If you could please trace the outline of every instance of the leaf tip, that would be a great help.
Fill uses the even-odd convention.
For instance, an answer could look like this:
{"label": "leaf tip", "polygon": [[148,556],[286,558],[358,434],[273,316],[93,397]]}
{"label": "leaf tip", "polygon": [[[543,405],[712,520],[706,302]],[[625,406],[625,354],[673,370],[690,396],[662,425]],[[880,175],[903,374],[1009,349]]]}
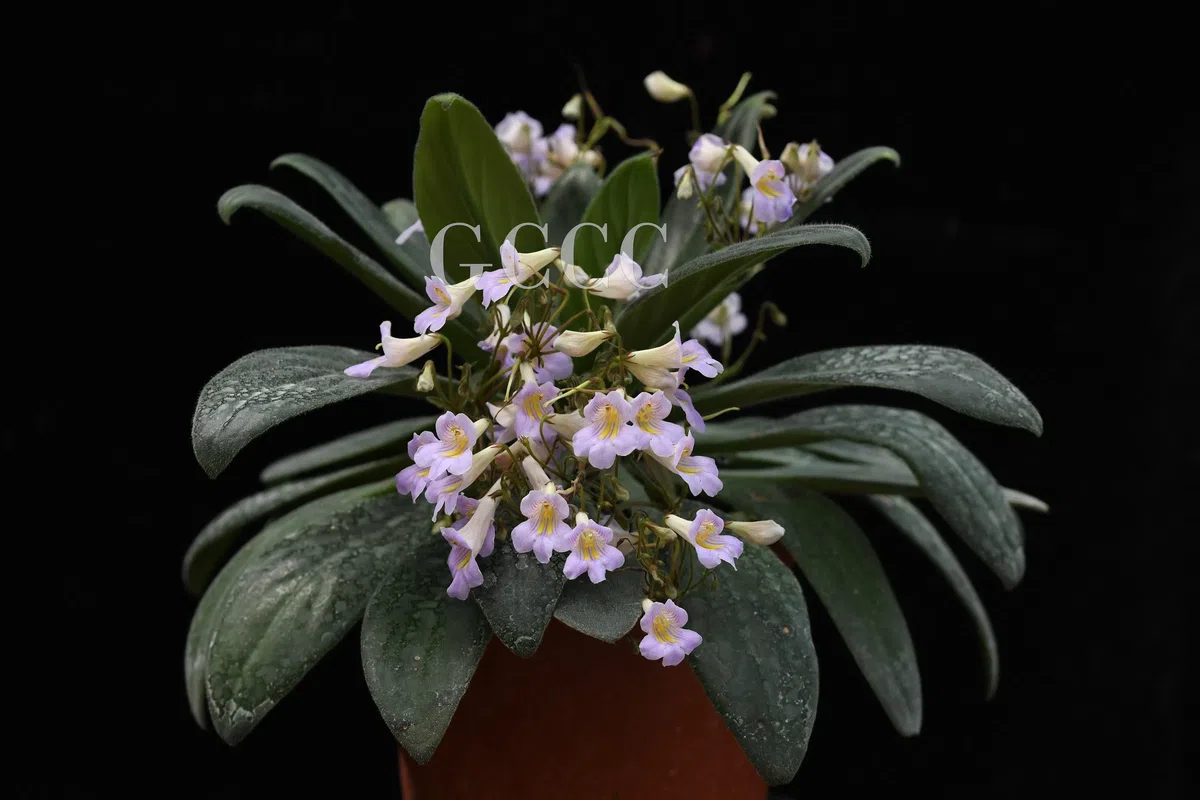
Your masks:
{"label": "leaf tip", "polygon": [[426,105],[428,106],[436,102],[444,109],[448,109],[457,102],[463,100],[462,96],[456,93],[451,92],[447,93],[442,93],[432,96]]}

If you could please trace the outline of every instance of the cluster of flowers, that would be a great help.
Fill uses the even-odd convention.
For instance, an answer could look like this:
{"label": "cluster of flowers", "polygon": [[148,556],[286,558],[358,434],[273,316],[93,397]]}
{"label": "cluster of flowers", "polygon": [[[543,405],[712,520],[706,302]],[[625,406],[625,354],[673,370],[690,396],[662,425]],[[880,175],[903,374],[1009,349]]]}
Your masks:
{"label": "cluster of flowers", "polygon": [[[543,136],[543,124],[522,111],[508,113],[495,129],[496,135],[537,197],[544,197],[567,168],[578,161],[597,167],[603,162],[597,150],[581,148],[578,138],[579,128],[575,123],[562,123],[550,136]],[[576,95],[563,109],[563,117],[578,121],[582,112],[580,95]]]}

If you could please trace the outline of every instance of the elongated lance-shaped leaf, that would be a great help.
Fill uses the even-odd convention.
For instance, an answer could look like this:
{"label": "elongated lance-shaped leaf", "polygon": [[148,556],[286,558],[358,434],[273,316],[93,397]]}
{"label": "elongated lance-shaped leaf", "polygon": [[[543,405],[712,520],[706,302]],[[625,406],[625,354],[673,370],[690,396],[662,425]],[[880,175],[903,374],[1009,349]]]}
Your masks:
{"label": "elongated lance-shaped leaf", "polygon": [[[218,200],[218,212],[224,222],[229,224],[237,210],[252,207],[335,261],[410,321],[432,304],[423,293],[419,293],[402,282],[376,261],[347,242],[309,212],[284,195],[271,188],[259,185],[242,185],[229,190]],[[450,320],[440,332],[452,342],[457,353],[469,361],[482,354],[477,345],[477,338],[458,320]],[[400,331],[408,326],[397,325],[395,330]]]}
{"label": "elongated lance-shaped leaf", "polygon": [[310,477],[317,473],[345,467],[379,458],[407,454],[407,445],[413,434],[432,429],[437,419],[431,415],[394,421],[360,431],[285,457],[267,466],[260,474],[260,481],[268,485]]}
{"label": "elongated lance-shaped leaf", "polygon": [[549,246],[561,246],[566,233],[573,227],[584,220],[584,215],[596,194],[600,191],[602,183],[594,168],[587,164],[577,163],[566,170],[554,184],[541,206],[539,212],[542,219],[548,226],[549,238]]}
{"label": "elongated lance-shaped leaf", "polygon": [[800,246],[818,244],[845,247],[857,253],[863,267],[870,260],[870,246],[865,236],[855,228],[843,225],[809,225],[775,233],[736,244],[693,260],[668,272],[668,283],[648,290],[624,308],[617,321],[618,331],[626,348],[649,347],[669,337],[673,322],[678,320],[682,330],[689,330],[707,314],[698,309],[698,303],[722,282],[740,274],[773,257]]}
{"label": "elongated lance-shaped leaf", "polygon": [[872,495],[868,499],[907,538],[923,552],[941,573],[962,602],[974,623],[980,642],[984,661],[987,693],[989,699],[994,695],[999,683],[999,659],[996,639],[986,610],[967,574],[932,522],[908,499],[893,495]]}
{"label": "elongated lance-shaped leaf", "polygon": [[475,603],[447,597],[446,588],[449,581],[445,543],[439,535],[427,538],[381,585],[369,602],[363,618],[360,647],[365,678],[374,701],[393,735],[413,759],[423,764],[432,757],[466,691],[491,635],[486,619]]}
{"label": "elongated lance-shaped leaf", "polygon": [[[524,223],[539,224],[537,211],[524,180],[490,126],[476,107],[457,94],[441,94],[429,99],[423,111],[414,164],[414,199],[428,239],[432,242],[442,229],[452,224],[444,238],[443,269],[452,282],[465,279],[469,273],[468,264],[486,265],[483,269],[500,267],[499,247],[514,228]],[[521,229],[512,244],[521,252],[533,252],[547,246],[540,232],[530,225]],[[480,238],[462,225],[480,226]]]}
{"label": "elongated lance-shaped leaf", "polygon": [[393,387],[420,396],[415,387],[418,371],[407,367],[376,369],[369,378],[354,378],[344,374],[345,367],[371,359],[374,354],[336,346],[307,346],[260,350],[242,357],[213,377],[201,391],[192,421],[192,444],[197,459],[209,477],[216,477],[245,445],[277,424],[309,411],[385,387]]}
{"label": "elongated lance-shaped leaf", "polygon": [[642,615],[641,600],[646,596],[644,573],[636,570],[614,572],[598,585],[582,579],[570,581],[563,591],[554,613],[554,617],[572,628],[594,638],[609,642],[616,642],[630,631]]}
{"label": "elongated lance-shaped leaf", "polygon": [[404,456],[378,460],[323,475],[278,485],[244,498],[228,508],[207,524],[192,542],[184,557],[183,579],[188,590],[194,594],[202,592],[217,569],[244,532],[271,516],[279,514],[334,491],[375,481],[397,472],[410,461]]}
{"label": "elongated lance-shaped leaf", "polygon": [[368,601],[380,584],[409,558],[417,546],[429,541],[428,510],[397,494],[391,480],[379,484],[347,490],[310,503],[271,523],[251,542],[252,552],[227,588],[209,650],[206,678],[209,711],[218,734],[231,745],[241,741],[331,648],[358,622]]}
{"label": "elongated lance-shaped leaf", "polygon": [[[710,440],[708,432],[697,436],[697,451],[708,455],[746,448],[800,445],[823,439],[842,439],[886,447],[906,462],[933,506],[991,570],[999,576],[1008,589],[1020,582],[1024,568],[1023,531],[1002,487],[980,461],[936,421],[915,411],[871,405],[837,405],[816,408],[779,419],[745,418],[723,425]],[[881,464],[840,465],[855,468],[895,469]],[[746,433],[738,446],[729,438],[737,428]],[[904,493],[878,488],[871,493]]]}
{"label": "elongated lance-shaped leaf", "polygon": [[563,570],[564,554],[555,554],[547,564],[538,563],[533,553],[517,553],[510,542],[497,542],[493,555],[488,558],[483,569],[484,583],[472,590],[471,595],[478,604],[498,638],[514,653],[523,658],[531,657],[536,651],[551,620],[566,580]]}
{"label": "elongated lance-shaped leaf", "polygon": [[770,401],[844,387],[876,387],[915,393],[964,414],[990,422],[1024,429],[1038,435],[1042,433],[1042,420],[1039,413],[1022,392],[997,371],[976,356],[961,350],[921,345],[886,345],[834,349],[798,356],[763,371],[731,383],[698,387],[693,394],[695,405],[703,414],[734,406],[743,408]]}
{"label": "elongated lance-shaped leaf", "polygon": [[[396,239],[420,219],[414,202],[406,198],[397,198],[383,204],[381,210],[394,230]],[[395,245],[412,261],[419,266],[419,273],[423,276],[433,274],[430,262],[430,248],[426,233],[414,232],[401,244]],[[423,279],[420,286],[424,286]]]}
{"label": "elongated lance-shaped leaf", "polygon": [[[673,189],[661,216],[667,237],[652,239],[643,267],[646,274],[655,274],[671,270],[706,253],[710,248],[706,238],[705,215],[696,194],[686,200],[679,199]],[[769,101],[775,98],[774,92],[764,91],[743,99],[735,106],[726,122],[714,129],[713,133],[728,141],[752,150],[757,140],[757,126]],[[713,192],[720,199],[723,207],[729,208],[738,194],[739,184],[732,179],[737,175],[735,164],[730,164],[724,171],[727,183]],[[676,161],[681,167],[689,162],[686,156]]]}
{"label": "elongated lance-shaped leaf", "polygon": [[703,641],[688,658],[711,701],[762,777],[773,786],[792,780],[805,755],[817,708],[818,692],[818,669],[804,596],[794,574],[767,548],[751,547],[738,559],[737,570],[720,570],[718,589],[703,585],[677,601],[691,615],[686,626],[703,636]]}
{"label": "elongated lance-shaped leaf", "polygon": [[774,520],[786,529],[780,542],[793,557],[810,585],[821,600],[855,660],[897,731],[906,737],[920,732],[922,717],[922,693],[915,652],[906,621],[873,546],[853,518],[836,503],[816,491],[775,482],[747,481],[723,475],[722,499],[757,518]]}
{"label": "elongated lance-shaped leaf", "polygon": [[890,147],[876,146],[863,149],[837,161],[832,171],[818,181],[807,198],[793,208],[793,216],[780,227],[786,228],[798,226],[806,221],[811,215],[819,210],[839,191],[871,165],[883,161],[891,161],[897,168],[900,164],[900,155]]}
{"label": "elongated lance-shaped leaf", "polygon": [[429,270],[428,259],[423,263],[411,257],[410,253],[396,243],[398,232],[382,209],[368,198],[352,183],[334,168],[314,157],[298,153],[289,153],[276,158],[270,165],[272,169],[282,166],[289,167],[310,178],[329,194],[365,233],[394,266],[405,282],[420,293],[424,292],[425,276],[432,274]]}
{"label": "elongated lance-shaped leaf", "polygon": [[[652,156],[645,154],[632,157],[620,163],[607,177],[585,212],[582,222],[591,223],[577,232],[572,260],[592,277],[600,277],[621,248],[623,237],[637,225],[644,223],[657,224],[659,220],[658,201],[659,195],[657,175]],[[653,238],[661,238],[657,231],[648,226],[638,230],[630,256],[636,261],[640,259]],[[607,238],[590,225],[607,226]]]}

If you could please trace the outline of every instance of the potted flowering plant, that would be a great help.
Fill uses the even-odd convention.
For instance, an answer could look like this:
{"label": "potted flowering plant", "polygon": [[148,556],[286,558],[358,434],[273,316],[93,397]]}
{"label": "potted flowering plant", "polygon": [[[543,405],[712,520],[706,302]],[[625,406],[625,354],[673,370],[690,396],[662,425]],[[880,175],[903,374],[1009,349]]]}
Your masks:
{"label": "potted flowering plant", "polygon": [[[872,405],[825,404],[778,419],[733,414],[770,402],[849,386],[912,392],[963,414],[1040,434],[1041,416],[1020,391],[981,359],[958,350],[916,344],[847,348],[795,356],[757,374],[741,375],[750,353],[785,316],[772,302],[747,315],[737,290],[778,256],[810,243],[844,247],[866,265],[868,240],[852,226],[806,222],[868,166],[900,157],[876,146],[835,161],[815,141],[787,143],[774,159],[761,123],[775,115],[770,91],[746,96],[747,73],[704,134],[694,93],[660,72],[644,82],[655,100],[690,103],[692,122],[669,201],[660,209],[657,143],[633,137],[586,92],[571,98],[554,133],[519,111],[494,126],[459,95],[436,95],[424,108],[414,164],[413,197],[376,206],[334,169],[307,155],[284,155],[272,165],[301,171],[332,196],[378,248],[381,260],[356,248],[287,197],[263,185],[238,186],[219,199],[221,217],[254,208],[325,253],[394,307],[397,321],[382,321],[377,354],[333,346],[300,346],[251,352],[211,378],[200,394],[191,428],[195,457],[213,478],[257,435],[308,411],[370,392],[428,401],[431,413],[384,424],[287,457],[263,469],[264,490],[233,505],[203,529],[185,556],[184,581],[201,598],[187,636],[184,672],[193,715],[232,745],[238,742],[359,622],[366,685],[399,744],[405,786],[417,794],[481,793],[562,796],[587,786],[626,796],[665,796],[690,782],[726,797],[757,796],[795,776],[817,711],[818,672],[800,576],[825,607],[891,722],[903,736],[921,729],[921,686],[905,620],[869,540],[833,497],[859,493],[931,559],[969,609],[983,644],[988,694],[997,686],[997,653],[990,622],[961,565],[913,498],[923,498],[1009,588],[1023,573],[1022,530],[1013,507],[1047,510],[1038,499],[1004,487],[942,425],[914,410]],[[489,769],[485,754],[548,755],[580,749],[520,775]],[[612,138],[644,151],[612,166],[602,152]]]}

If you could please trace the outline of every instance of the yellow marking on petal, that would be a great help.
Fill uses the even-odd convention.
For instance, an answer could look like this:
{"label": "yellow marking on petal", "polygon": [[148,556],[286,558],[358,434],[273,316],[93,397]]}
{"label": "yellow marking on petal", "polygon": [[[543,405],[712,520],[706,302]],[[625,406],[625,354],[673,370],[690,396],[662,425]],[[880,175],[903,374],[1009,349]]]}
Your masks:
{"label": "yellow marking on petal", "polygon": [[711,522],[703,522],[695,538],[697,545],[703,548],[711,550],[719,550],[724,549],[724,545],[719,543],[710,541],[711,538],[716,536],[715,525]]}
{"label": "yellow marking on petal", "polygon": [[541,397],[540,393],[534,392],[525,398],[524,403],[525,413],[534,420],[537,421],[544,420],[545,414],[542,408]]}
{"label": "yellow marking on petal", "polygon": [[457,426],[453,426],[450,430],[453,443],[451,449],[444,454],[449,457],[455,457],[461,455],[469,448],[470,444],[469,440],[461,428]]}
{"label": "yellow marking on petal", "polygon": [[620,429],[620,422],[618,410],[613,405],[605,405],[601,412],[603,416],[602,428],[599,434],[599,439],[610,439],[615,438]]}
{"label": "yellow marking on petal", "polygon": [[660,612],[654,619],[652,623],[652,633],[657,640],[662,643],[676,643],[680,641],[674,634],[672,622],[673,622],[665,612]]}
{"label": "yellow marking on petal", "polygon": [[457,569],[460,571],[466,568],[472,557],[471,549],[463,547],[464,555],[457,565]]}
{"label": "yellow marking on petal", "polygon": [[768,170],[756,183],[756,187],[759,192],[768,197],[775,198],[783,197],[783,193],[772,186],[770,184],[779,180],[779,177],[772,171]]}
{"label": "yellow marking on petal", "polygon": [[653,435],[661,433],[662,429],[657,426],[657,420],[651,418],[652,408],[648,405],[644,405],[638,412],[636,416],[636,422],[639,428]]}
{"label": "yellow marking on petal", "polygon": [[538,523],[536,531],[536,535],[549,535],[553,532],[556,520],[555,515],[555,509],[552,503],[548,501],[541,501],[538,516]]}
{"label": "yellow marking on petal", "polygon": [[435,294],[437,295],[441,303],[445,305],[450,305],[451,301],[448,295],[439,287],[435,286],[434,289]]}
{"label": "yellow marking on petal", "polygon": [[578,537],[579,556],[583,559],[589,561],[598,560],[600,557],[600,543],[597,539],[596,535],[589,529],[585,529]]}

